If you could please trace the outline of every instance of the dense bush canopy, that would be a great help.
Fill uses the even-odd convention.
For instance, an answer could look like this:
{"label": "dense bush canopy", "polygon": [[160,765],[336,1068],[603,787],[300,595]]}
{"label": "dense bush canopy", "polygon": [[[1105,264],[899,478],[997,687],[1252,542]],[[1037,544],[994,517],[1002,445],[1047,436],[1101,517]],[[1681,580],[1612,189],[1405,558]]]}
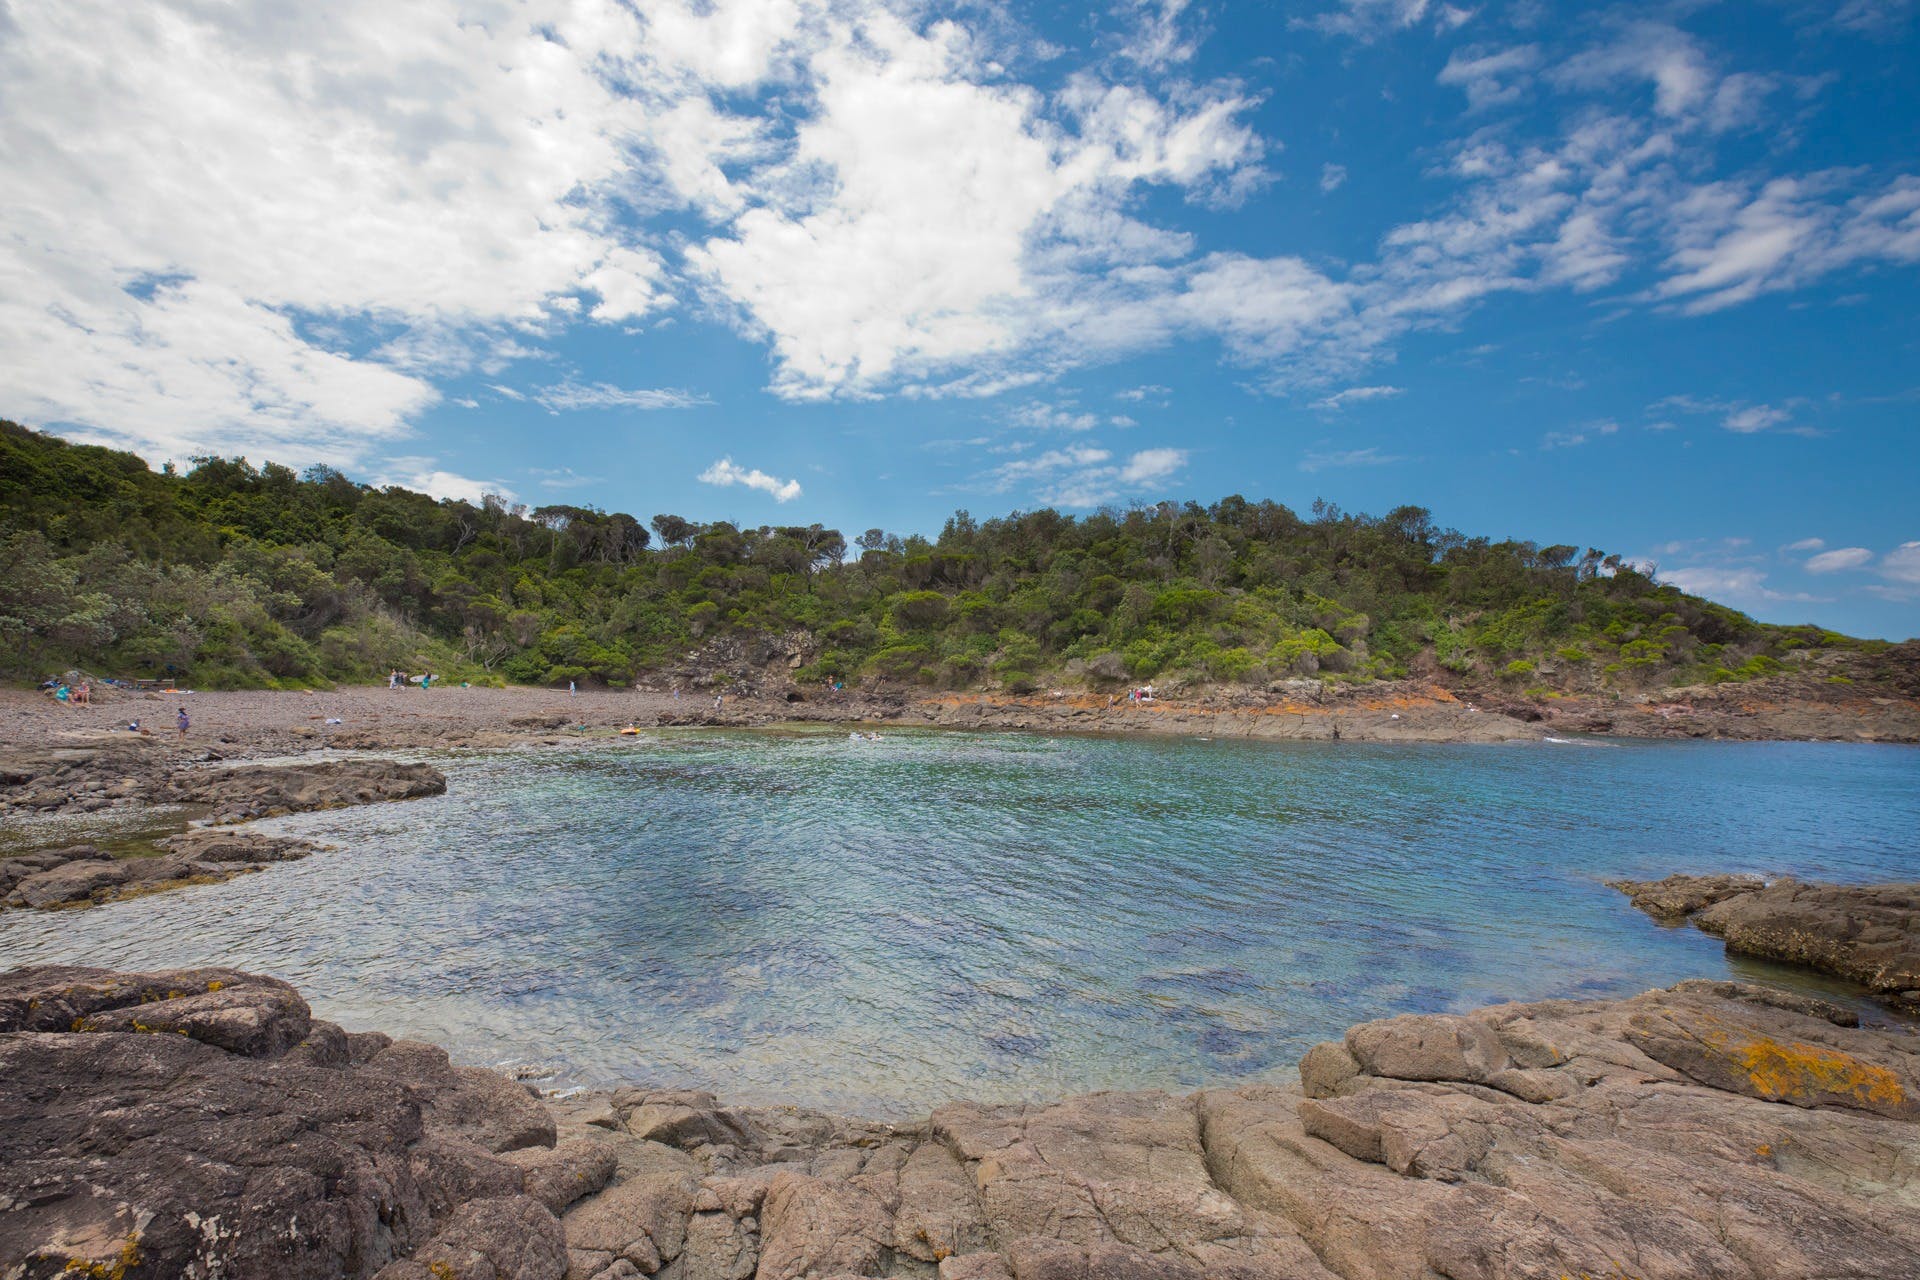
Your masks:
{"label": "dense bush canopy", "polygon": [[1462,536],[1410,505],[1373,518],[1317,503],[1307,518],[1271,501],[1164,504],[1073,518],[1045,508],[981,522],[957,511],[935,540],[868,530],[852,541],[821,525],[745,528],[560,505],[531,509],[490,496],[478,504],[356,483],[335,471],[199,457],[185,474],[152,471],[138,457],[0,423],[0,672],[19,680],[74,666],[118,676],[174,675],[208,687],[305,683],[382,676],[391,668],[522,682],[632,682],[732,639],[773,636],[806,658],[795,679],[889,679],[935,686],[1025,689],[1040,681],[1191,680],[1259,684],[1287,678],[1473,677],[1527,689],[1628,687],[1769,675],[1807,650],[1864,644],[1814,627],[1777,628],[1677,590],[1598,550]]}

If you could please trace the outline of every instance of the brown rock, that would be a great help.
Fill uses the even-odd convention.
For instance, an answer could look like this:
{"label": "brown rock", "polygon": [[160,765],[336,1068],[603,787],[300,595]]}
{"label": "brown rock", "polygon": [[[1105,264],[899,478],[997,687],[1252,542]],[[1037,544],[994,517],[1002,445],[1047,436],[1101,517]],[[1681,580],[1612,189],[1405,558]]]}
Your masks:
{"label": "brown rock", "polygon": [[11,906],[46,909],[91,901],[96,894],[105,893],[131,879],[130,869],[122,862],[86,859],[67,862],[51,869],[27,875],[19,880],[7,897],[7,904]]}
{"label": "brown rock", "polygon": [[508,1152],[505,1159],[518,1167],[522,1173],[525,1191],[555,1214],[561,1213],[576,1201],[605,1187],[618,1169],[619,1157],[611,1144],[589,1139],[574,1139],[550,1148],[530,1147]]}
{"label": "brown rock", "polygon": [[1765,880],[1749,875],[1722,875],[1694,876],[1677,874],[1655,881],[1616,880],[1607,882],[1608,886],[1629,895],[1633,906],[1658,920],[1669,923],[1681,921],[1703,908],[1735,896],[1756,891],[1764,887]]}

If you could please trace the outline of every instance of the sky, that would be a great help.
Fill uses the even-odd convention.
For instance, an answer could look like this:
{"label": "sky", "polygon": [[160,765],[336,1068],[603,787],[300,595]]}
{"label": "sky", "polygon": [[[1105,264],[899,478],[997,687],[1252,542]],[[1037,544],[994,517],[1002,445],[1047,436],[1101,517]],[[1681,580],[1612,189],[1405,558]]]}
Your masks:
{"label": "sky", "polygon": [[1245,497],[1378,513],[1413,502],[1466,533],[1602,547],[1757,617],[1899,639],[1920,632],[1920,0],[1793,0],[1557,5],[1538,0],[1119,0],[1110,6],[897,0],[334,0],[0,0],[0,415],[163,462],[212,453],[339,468],[367,482],[710,520],[936,533],[947,515]]}

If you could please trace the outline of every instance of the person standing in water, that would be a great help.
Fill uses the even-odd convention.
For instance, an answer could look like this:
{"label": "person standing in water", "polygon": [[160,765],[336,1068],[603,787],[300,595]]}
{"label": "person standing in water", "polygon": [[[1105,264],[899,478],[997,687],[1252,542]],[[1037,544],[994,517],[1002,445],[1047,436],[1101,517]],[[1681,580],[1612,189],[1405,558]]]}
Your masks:
{"label": "person standing in water", "polygon": [[182,740],[186,738],[190,725],[190,721],[187,710],[183,704],[178,709],[176,719],[179,735]]}

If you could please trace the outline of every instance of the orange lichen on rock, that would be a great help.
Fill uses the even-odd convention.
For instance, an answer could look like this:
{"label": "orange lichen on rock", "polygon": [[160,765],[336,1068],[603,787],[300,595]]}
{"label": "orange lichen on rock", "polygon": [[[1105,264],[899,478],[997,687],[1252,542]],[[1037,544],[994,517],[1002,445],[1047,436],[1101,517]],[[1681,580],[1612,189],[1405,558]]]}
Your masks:
{"label": "orange lichen on rock", "polygon": [[1759,1095],[1772,1100],[1801,1099],[1823,1094],[1851,1097],[1862,1105],[1875,1104],[1899,1108],[1908,1098],[1897,1077],[1887,1068],[1864,1062],[1846,1053],[1799,1042],[1781,1043],[1765,1038],[1756,1038],[1730,1045]]}

